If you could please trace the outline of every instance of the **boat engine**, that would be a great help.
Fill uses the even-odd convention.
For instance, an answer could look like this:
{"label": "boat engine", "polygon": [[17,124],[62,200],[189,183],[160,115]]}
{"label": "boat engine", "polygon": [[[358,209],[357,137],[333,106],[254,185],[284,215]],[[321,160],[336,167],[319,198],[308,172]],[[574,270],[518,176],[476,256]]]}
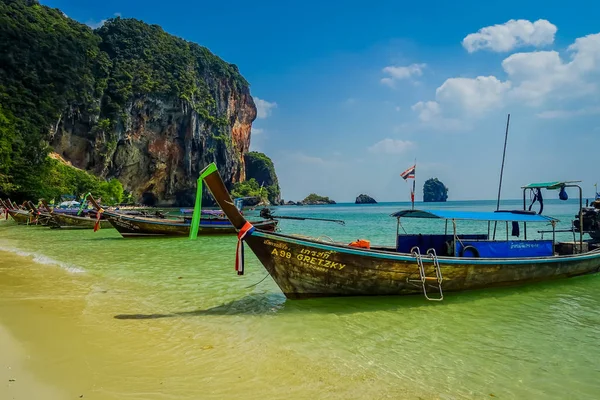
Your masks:
{"label": "boat engine", "polygon": [[[588,207],[582,209],[583,223],[583,232],[589,233],[594,241],[600,241],[600,209],[593,207]],[[576,215],[573,222],[573,226],[576,232],[579,232],[581,224],[580,225],[579,215]]]}

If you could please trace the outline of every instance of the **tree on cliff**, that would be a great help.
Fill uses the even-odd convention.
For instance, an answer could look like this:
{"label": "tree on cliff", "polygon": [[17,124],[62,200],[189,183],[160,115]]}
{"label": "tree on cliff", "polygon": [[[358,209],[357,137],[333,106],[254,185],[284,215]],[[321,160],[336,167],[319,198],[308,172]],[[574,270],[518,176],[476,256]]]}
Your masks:
{"label": "tree on cliff", "polygon": [[448,188],[440,181],[436,178],[432,178],[427,180],[424,184],[423,189],[423,202],[445,202],[448,197]]}
{"label": "tree on cliff", "polygon": [[259,186],[266,188],[268,200],[272,204],[278,204],[281,202],[280,193],[280,189],[277,176],[275,172],[274,164],[270,158],[263,153],[252,151],[244,155],[246,178],[248,180],[255,179]]}

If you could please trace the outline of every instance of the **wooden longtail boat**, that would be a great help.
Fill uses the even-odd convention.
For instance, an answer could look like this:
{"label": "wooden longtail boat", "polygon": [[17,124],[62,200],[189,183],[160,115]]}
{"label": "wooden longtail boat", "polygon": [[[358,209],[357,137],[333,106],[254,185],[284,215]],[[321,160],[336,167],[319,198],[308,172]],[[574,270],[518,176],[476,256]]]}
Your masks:
{"label": "wooden longtail boat", "polygon": [[[90,200],[98,212],[100,212],[124,238],[131,237],[154,236],[189,236],[190,232],[191,222],[187,220],[177,220],[153,218],[129,215],[113,211],[103,210],[99,204],[90,196]],[[214,217],[209,218],[203,217],[200,221],[200,228],[198,234],[203,235],[212,235],[235,234],[237,231],[231,223],[226,218]],[[276,229],[278,222],[274,220],[260,220],[253,223],[265,231],[273,231]]]}
{"label": "wooden longtail boat", "polygon": [[[54,227],[64,229],[94,229],[97,219],[90,216],[82,216],[72,215],[64,213],[52,213],[52,217],[55,223]],[[106,219],[101,219],[99,222],[101,228],[113,228],[112,224]]]}
{"label": "wooden longtail boat", "polygon": [[[596,250],[573,254],[573,250],[588,243],[578,242],[571,247],[549,240],[527,240],[507,241],[489,240],[489,235],[457,235],[456,222],[462,220],[485,220],[506,225],[508,239],[508,226],[512,223],[550,223],[555,226],[555,219],[522,211],[485,213],[407,210],[393,214],[400,225],[400,218],[439,218],[452,223],[452,233],[443,235],[398,235],[396,248],[373,247],[364,248],[275,233],[266,232],[249,224],[234,205],[215,165],[211,164],[202,171],[201,175],[217,202],[235,227],[239,230],[240,248],[245,241],[287,297],[293,299],[333,296],[356,296],[424,294],[429,300],[441,300],[445,292],[515,285],[594,273],[600,270],[600,251]],[[244,269],[236,264],[239,275]]]}
{"label": "wooden longtail boat", "polygon": [[31,212],[17,208],[13,206],[11,201],[8,199],[6,202],[2,201],[2,205],[8,213],[17,224],[28,224],[31,219]]}

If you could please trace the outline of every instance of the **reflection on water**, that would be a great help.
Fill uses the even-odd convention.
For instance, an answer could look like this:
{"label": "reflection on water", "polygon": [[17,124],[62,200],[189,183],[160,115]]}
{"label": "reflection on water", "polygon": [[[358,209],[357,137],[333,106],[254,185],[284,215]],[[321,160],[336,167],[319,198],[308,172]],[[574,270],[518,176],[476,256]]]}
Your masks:
{"label": "reflection on water", "polygon": [[[113,229],[94,232],[38,230],[4,223],[0,225],[0,248],[27,255],[28,268],[0,264],[0,285],[4,276],[12,277],[11,311],[31,303],[19,298],[42,299],[63,317],[51,320],[65,324],[63,336],[80,335],[80,341],[60,348],[60,366],[81,369],[81,380],[96,384],[98,398],[356,398],[536,398],[595,398],[600,388],[600,351],[596,341],[600,335],[600,277],[596,275],[520,287],[447,294],[443,303],[429,303],[420,296],[394,297],[332,298],[288,301],[249,251],[245,276],[237,277],[233,268],[236,237],[200,237],[196,242],[185,239],[123,240]],[[346,226],[317,222],[281,221],[282,231],[317,236],[324,234],[344,242],[367,237],[372,243],[393,244],[396,224],[389,216],[399,205],[359,206],[341,205],[333,207],[286,207],[276,210],[282,215],[301,215],[346,220]],[[577,204],[547,202],[546,211],[568,226]],[[443,207],[493,210],[492,203],[448,203]],[[428,225],[405,224],[406,230],[434,231],[441,228],[435,221]],[[0,322],[6,321],[9,310],[0,306]],[[48,265],[35,264],[35,257],[47,257]],[[75,267],[84,273],[74,274],[60,265]],[[59,346],[47,341],[44,350]],[[519,201],[502,208],[519,208]],[[22,335],[33,334],[31,329],[23,330]],[[8,293],[6,283],[0,299]]]}

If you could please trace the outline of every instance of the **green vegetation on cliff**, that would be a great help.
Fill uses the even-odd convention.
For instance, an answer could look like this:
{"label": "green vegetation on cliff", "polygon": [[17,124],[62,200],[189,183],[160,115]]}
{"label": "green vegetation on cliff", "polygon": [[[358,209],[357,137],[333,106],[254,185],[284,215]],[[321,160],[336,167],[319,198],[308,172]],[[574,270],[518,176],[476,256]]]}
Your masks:
{"label": "green vegetation on cliff", "polygon": [[254,197],[259,200],[255,202],[249,202],[254,204],[263,201],[268,200],[269,194],[268,189],[258,183],[255,178],[253,178],[246,181],[235,183],[231,191],[232,198]]}
{"label": "green vegetation on cliff", "polygon": [[275,172],[274,164],[270,158],[262,153],[253,151],[244,154],[246,177],[247,180],[255,179],[259,186],[263,186],[267,191],[267,198],[271,204],[278,204],[281,202],[280,193],[280,189],[277,176]]}
{"label": "green vegetation on cliff", "polygon": [[52,199],[58,199],[61,195],[70,194],[78,197],[83,195],[88,192],[93,193],[95,197],[102,197],[102,204],[114,205],[122,202],[124,194],[124,190],[122,185],[117,179],[103,180],[87,172],[65,164],[55,159],[47,158],[46,163],[47,167],[40,173],[28,176],[31,181],[27,182],[29,186],[38,188],[35,193],[31,193],[28,197],[34,200],[41,198]]}
{"label": "green vegetation on cliff", "polygon": [[445,202],[448,197],[448,188],[440,181],[436,178],[432,178],[427,180],[424,184],[423,191],[423,202]]}
{"label": "green vegetation on cliff", "polygon": [[90,101],[94,86],[93,72],[99,56],[97,50],[100,39],[91,29],[64,16],[60,11],[22,0],[4,1],[0,2],[0,98],[0,129],[3,133],[0,137],[0,194],[22,197],[49,189],[48,185],[44,180],[36,179],[31,175],[48,174],[52,166],[46,157],[49,151],[47,143],[48,136],[68,105],[86,104]]}
{"label": "green vegetation on cliff", "polygon": [[44,177],[56,175],[57,167],[47,157],[50,150],[48,143],[60,125],[68,120],[85,125],[79,128],[103,146],[100,150],[108,162],[117,144],[116,132],[125,132],[126,117],[122,111],[146,96],[162,97],[174,96],[196,111],[208,123],[214,125],[214,133],[228,124],[227,115],[219,115],[214,93],[209,93],[207,82],[228,79],[237,87],[248,87],[237,67],[222,60],[203,47],[168,34],[156,25],[149,25],[137,20],[114,18],[95,31],[67,17],[59,10],[40,5],[35,0],[1,0],[0,5],[0,146],[0,196],[10,196],[16,199],[44,197],[55,189]]}

